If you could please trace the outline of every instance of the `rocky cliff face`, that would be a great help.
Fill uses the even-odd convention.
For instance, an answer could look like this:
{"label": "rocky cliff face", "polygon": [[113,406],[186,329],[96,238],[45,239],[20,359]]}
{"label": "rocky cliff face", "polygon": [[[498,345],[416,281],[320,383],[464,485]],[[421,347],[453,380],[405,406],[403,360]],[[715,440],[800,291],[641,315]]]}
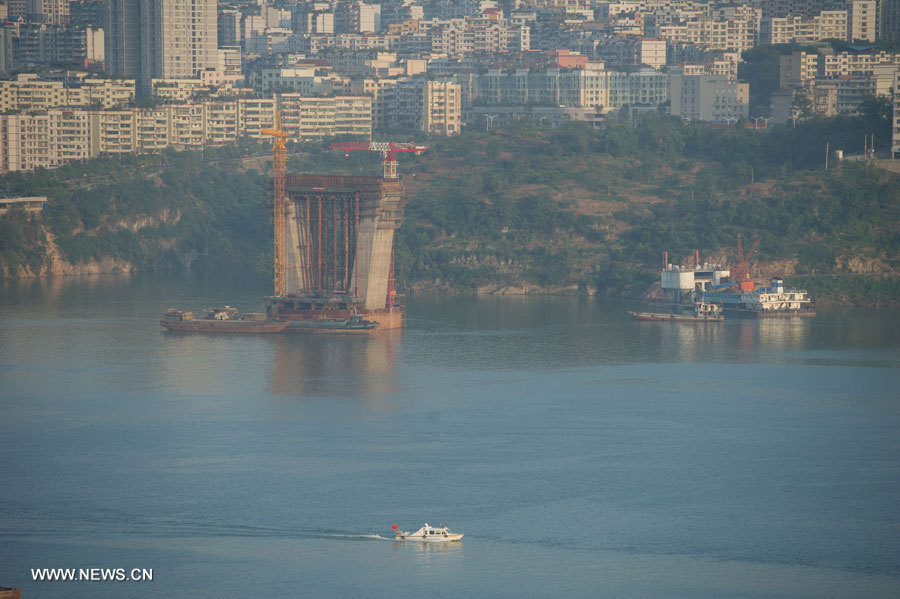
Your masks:
{"label": "rocky cliff face", "polygon": [[55,236],[44,228],[43,232],[45,239],[44,249],[45,253],[45,262],[37,272],[26,266],[19,266],[15,273],[3,272],[5,278],[16,278],[20,279],[41,277],[87,275],[121,273],[126,273],[134,271],[134,266],[129,262],[107,256],[100,260],[92,260],[75,264],[67,261],[62,258],[55,240]]}

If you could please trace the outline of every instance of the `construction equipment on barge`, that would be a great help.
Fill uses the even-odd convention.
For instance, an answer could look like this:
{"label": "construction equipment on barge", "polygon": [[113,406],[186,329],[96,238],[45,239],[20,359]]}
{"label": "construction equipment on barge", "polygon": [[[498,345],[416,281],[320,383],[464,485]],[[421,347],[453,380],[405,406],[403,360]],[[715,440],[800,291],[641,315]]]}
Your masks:
{"label": "construction equipment on barge", "polygon": [[663,252],[663,266],[660,277],[662,302],[671,306],[688,306],[698,301],[719,305],[724,312],[740,316],[763,317],[815,317],[814,305],[806,290],[785,288],[782,278],[773,278],[765,285],[758,284],[751,276],[748,261],[758,244],[754,243],[750,251],[744,256],[741,240],[738,235],[738,261],[732,270],[715,264],[700,264],[699,251],[695,251],[693,266],[682,267],[668,263],[668,252]]}

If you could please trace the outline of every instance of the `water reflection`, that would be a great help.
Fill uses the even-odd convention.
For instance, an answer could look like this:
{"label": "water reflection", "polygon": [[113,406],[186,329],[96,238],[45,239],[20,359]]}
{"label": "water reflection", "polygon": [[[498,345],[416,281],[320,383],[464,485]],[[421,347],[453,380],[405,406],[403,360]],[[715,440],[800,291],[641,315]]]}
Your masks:
{"label": "water reflection", "polygon": [[397,553],[411,554],[418,567],[428,567],[432,565],[440,565],[445,568],[448,561],[454,561],[462,559],[464,555],[464,542],[398,542],[394,541],[393,548]]}
{"label": "water reflection", "polygon": [[808,318],[796,317],[786,317],[784,318],[734,318],[730,324],[736,331],[735,347],[737,348],[736,360],[740,362],[751,362],[760,360],[760,350],[780,352],[799,350],[806,345],[812,324],[812,320]]}
{"label": "water reflection", "polygon": [[84,275],[65,277],[36,278],[13,281],[4,281],[0,287],[5,303],[29,308],[29,312],[37,306],[45,315],[56,316],[68,306],[90,303],[98,304],[105,297],[109,297],[117,289],[130,280],[130,272],[117,275]]}
{"label": "water reflection", "polygon": [[772,347],[782,350],[797,350],[803,348],[807,344],[811,326],[811,319],[804,317],[794,317],[790,318],[764,318],[758,320],[758,329],[759,343],[768,347]]}
{"label": "water reflection", "polygon": [[657,327],[659,331],[657,354],[647,356],[654,360],[689,362],[699,361],[707,349],[719,343],[724,333],[721,323],[689,322],[660,323],[650,322],[635,322],[633,326],[646,327]]}
{"label": "water reflection", "polygon": [[401,330],[388,330],[369,335],[348,336],[285,334],[273,339],[271,392],[276,394],[324,396],[367,396],[389,394],[397,391],[398,385],[395,374],[396,356],[403,334]]}

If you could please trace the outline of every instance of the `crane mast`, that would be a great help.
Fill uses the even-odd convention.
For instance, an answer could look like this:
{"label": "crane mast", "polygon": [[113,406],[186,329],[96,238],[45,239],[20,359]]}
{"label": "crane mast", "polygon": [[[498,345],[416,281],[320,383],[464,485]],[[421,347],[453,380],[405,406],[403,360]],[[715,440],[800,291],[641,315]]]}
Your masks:
{"label": "crane mast", "polygon": [[273,215],[274,237],[274,295],[280,297],[285,294],[285,207],[286,203],[285,184],[286,160],[286,148],[285,141],[287,136],[282,129],[280,111],[276,111],[275,129],[263,129],[261,134],[273,137]]}

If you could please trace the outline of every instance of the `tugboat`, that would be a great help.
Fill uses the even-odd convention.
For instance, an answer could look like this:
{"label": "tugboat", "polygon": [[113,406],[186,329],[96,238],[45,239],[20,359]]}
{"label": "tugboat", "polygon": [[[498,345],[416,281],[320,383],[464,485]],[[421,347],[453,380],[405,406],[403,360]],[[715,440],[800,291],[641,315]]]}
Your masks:
{"label": "tugboat", "polygon": [[223,308],[215,308],[210,310],[203,319],[194,318],[193,312],[174,309],[167,310],[159,324],[168,330],[184,332],[237,333],[278,333],[284,331],[290,323],[265,319],[265,315],[260,313],[247,313],[240,316],[235,308],[227,306]]}
{"label": "tugboat", "polygon": [[681,321],[704,322],[721,322],[725,320],[720,306],[716,304],[707,302],[695,302],[693,313],[668,313],[638,312],[628,311],[627,313],[638,320],[651,321]]}
{"label": "tugboat", "polygon": [[400,530],[397,524],[393,525],[393,529],[395,534],[395,540],[400,541],[444,542],[455,541],[460,541],[464,535],[460,533],[452,533],[448,527],[443,526],[435,528],[426,523],[423,527],[412,533]]}

